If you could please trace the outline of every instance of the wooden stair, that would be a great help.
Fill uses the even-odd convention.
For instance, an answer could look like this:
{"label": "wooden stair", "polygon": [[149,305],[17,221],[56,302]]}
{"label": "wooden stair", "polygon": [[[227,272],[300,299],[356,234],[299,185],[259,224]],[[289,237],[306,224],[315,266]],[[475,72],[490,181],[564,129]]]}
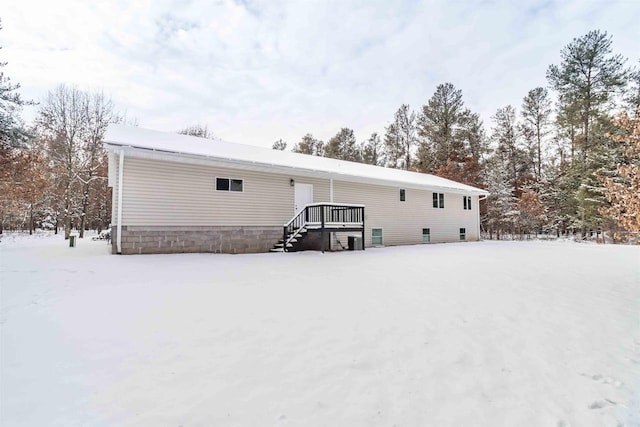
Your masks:
{"label": "wooden stair", "polygon": [[[301,250],[300,244],[307,234],[307,230],[303,228],[304,229],[297,229],[292,232],[288,233],[286,240],[286,252],[295,252]],[[270,250],[270,252],[285,252],[284,248],[284,244],[285,240],[281,239]]]}
{"label": "wooden stair", "polygon": [[274,252],[294,252],[317,246],[314,241],[309,242],[305,245],[302,243],[309,232],[319,233],[320,237],[318,248],[324,252],[326,245],[330,240],[331,233],[340,232],[357,232],[362,235],[362,241],[364,241],[365,219],[365,205],[326,203],[314,203],[304,206],[283,228],[283,237],[269,251]]}

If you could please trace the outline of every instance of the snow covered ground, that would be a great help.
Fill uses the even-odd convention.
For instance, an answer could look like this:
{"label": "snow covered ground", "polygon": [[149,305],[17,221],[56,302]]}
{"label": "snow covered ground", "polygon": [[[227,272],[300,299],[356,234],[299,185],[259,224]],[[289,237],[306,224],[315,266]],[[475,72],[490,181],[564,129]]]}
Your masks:
{"label": "snow covered ground", "polygon": [[347,253],[304,252],[291,254],[111,256],[106,242],[83,239],[72,249],[61,237],[4,238],[0,243],[0,426],[546,426],[640,426],[640,247],[550,242],[487,242],[386,248]]}

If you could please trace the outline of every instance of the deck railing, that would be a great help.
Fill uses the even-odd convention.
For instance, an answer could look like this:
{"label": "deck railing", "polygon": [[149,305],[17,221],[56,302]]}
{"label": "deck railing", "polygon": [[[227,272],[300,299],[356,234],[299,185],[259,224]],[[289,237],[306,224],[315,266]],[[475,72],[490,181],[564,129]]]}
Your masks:
{"label": "deck railing", "polygon": [[325,240],[325,232],[338,231],[342,230],[347,231],[361,230],[364,245],[364,228],[365,216],[365,205],[325,203],[315,203],[307,205],[298,212],[283,228],[283,234],[284,250],[287,251],[287,246],[295,237],[298,230],[304,229],[318,231],[322,233],[322,249],[324,252]]}

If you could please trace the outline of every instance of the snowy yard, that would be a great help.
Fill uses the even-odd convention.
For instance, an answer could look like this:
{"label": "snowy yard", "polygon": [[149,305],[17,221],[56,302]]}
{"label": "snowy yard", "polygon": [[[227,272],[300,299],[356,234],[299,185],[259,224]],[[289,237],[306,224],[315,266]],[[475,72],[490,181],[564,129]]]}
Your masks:
{"label": "snowy yard", "polygon": [[0,243],[0,426],[552,426],[640,426],[640,247],[568,243],[485,242],[371,249],[364,252],[237,255],[182,255],[110,256],[106,242],[84,239],[73,249],[59,237],[5,238]]}

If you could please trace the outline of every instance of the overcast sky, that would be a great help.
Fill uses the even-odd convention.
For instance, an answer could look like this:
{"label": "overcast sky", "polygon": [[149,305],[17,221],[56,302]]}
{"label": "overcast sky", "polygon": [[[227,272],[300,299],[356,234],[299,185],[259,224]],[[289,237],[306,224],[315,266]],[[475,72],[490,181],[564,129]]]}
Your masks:
{"label": "overcast sky", "polygon": [[[137,119],[141,127],[172,132],[191,124],[206,124],[217,136],[230,141],[268,146],[281,137],[291,146],[307,132],[326,141],[343,127],[353,128],[359,141],[367,139],[372,132],[383,133],[398,107],[405,102],[417,111],[428,100],[439,83],[450,82],[463,91],[465,105],[481,114],[488,128],[495,109],[510,104],[519,107],[528,90],[544,84],[547,65],[558,63],[561,48],[594,28],[612,34],[614,51],[628,57],[630,65],[637,65],[640,55],[640,0],[612,1],[446,1],[168,0],[55,0],[9,0],[0,9],[3,29],[0,33],[0,61],[9,63],[3,71],[22,86],[22,96],[39,101],[59,83],[73,84],[83,89],[102,90],[112,98],[118,109]],[[25,119],[32,120],[38,107],[25,109]]]}

